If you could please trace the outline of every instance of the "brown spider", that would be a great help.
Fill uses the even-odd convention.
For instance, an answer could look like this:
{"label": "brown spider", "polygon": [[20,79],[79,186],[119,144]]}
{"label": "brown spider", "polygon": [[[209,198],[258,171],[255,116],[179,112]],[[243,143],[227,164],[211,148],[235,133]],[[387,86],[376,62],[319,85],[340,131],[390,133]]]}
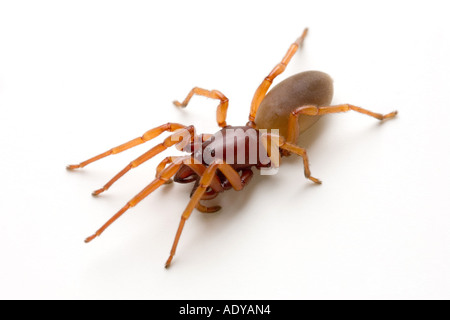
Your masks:
{"label": "brown spider", "polygon": [[169,257],[165,265],[167,269],[173,258],[185,223],[195,208],[203,212],[216,212],[220,206],[207,207],[199,201],[212,199],[222,192],[230,189],[241,190],[247,185],[253,174],[252,168],[263,169],[278,166],[281,156],[300,155],[303,159],[305,177],[318,184],[322,182],[311,176],[306,149],[297,146],[298,136],[312,125],[324,114],[346,112],[351,110],[374,117],[379,120],[389,119],[397,115],[396,111],[383,115],[350,104],[330,105],[333,94],[332,79],[327,74],[317,71],[310,71],[299,73],[284,80],[267,93],[274,79],[283,72],[298,48],[302,47],[308,28],[289,48],[281,62],[277,64],[256,90],[251,105],[249,120],[245,126],[233,127],[227,125],[226,120],[228,105],[228,97],[216,90],[211,91],[199,88],[192,89],[183,102],[174,101],[174,105],[185,108],[194,94],[220,100],[217,110],[217,123],[222,129],[213,135],[205,134],[197,135],[193,126],[186,126],[176,123],[168,123],[152,129],[141,136],[76,165],[68,165],[68,169],[78,169],[107,156],[121,152],[150,140],[167,131],[173,133],[166,139],[130,163],[100,189],[93,192],[95,196],[109,189],[111,185],[129,171],[174,145],[179,149],[191,153],[187,156],[167,157],[157,166],[156,178],[122,208],[93,235],[84,240],[89,242],[103,233],[105,229],[129,209],[134,206],[162,185],[173,180],[179,183],[195,182],[188,205],[182,215]]}

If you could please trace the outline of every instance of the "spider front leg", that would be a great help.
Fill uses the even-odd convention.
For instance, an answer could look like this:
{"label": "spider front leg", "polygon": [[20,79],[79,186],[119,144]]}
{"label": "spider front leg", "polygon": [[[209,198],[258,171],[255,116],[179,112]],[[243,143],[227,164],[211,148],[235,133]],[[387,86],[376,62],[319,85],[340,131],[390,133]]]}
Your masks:
{"label": "spider front leg", "polygon": [[[161,161],[158,165],[156,169],[156,177],[158,177],[161,172],[165,167],[171,163],[173,163],[173,158],[175,157],[167,157]],[[204,142],[208,140],[212,135],[213,134],[200,134],[198,137],[199,141]],[[195,145],[197,142],[198,144],[197,139],[196,137],[195,140],[192,144],[191,142],[191,151],[194,147],[195,149]],[[165,183],[167,184],[173,182],[171,178],[170,180]]]}
{"label": "spider front leg", "polygon": [[157,145],[136,159],[131,162],[123,169],[117,174],[101,188],[93,192],[92,195],[96,196],[105,191],[109,189],[115,182],[132,169],[137,167],[143,163],[149,160],[173,145],[177,145],[179,149],[182,149],[192,142],[196,140],[195,130],[193,126],[189,126],[182,129],[179,129],[174,133],[168,137],[161,143]]}
{"label": "spider front leg", "polygon": [[150,194],[164,184],[174,176],[177,172],[183,163],[190,163],[192,160],[190,156],[184,156],[182,157],[174,157],[173,162],[166,168],[160,172],[159,176],[155,179],[148,185],[139,193],[129,201],[112,217],[99,229],[92,235],[86,238],[85,242],[87,243],[100,236],[107,228],[127,211],[132,207],[136,206],[138,203],[144,199]]}
{"label": "spider front leg", "polygon": [[289,117],[287,142],[295,145],[297,142],[300,130],[299,129],[299,123],[298,118],[300,114],[303,114],[313,116],[344,112],[353,111],[373,117],[381,121],[393,118],[397,115],[397,111],[394,111],[385,115],[378,113],[373,112],[353,105],[347,104],[342,104],[340,105],[316,107],[318,106],[301,106],[297,108],[292,111]]}
{"label": "spider front leg", "polygon": [[213,89],[212,91],[196,87],[189,92],[189,93],[183,102],[175,101],[173,102],[175,106],[180,107],[186,107],[194,94],[214,99],[221,100],[217,108],[216,115],[217,122],[220,127],[224,127],[227,125],[226,120],[227,113],[229,101],[227,97],[219,91]]}
{"label": "spider front leg", "polygon": [[168,259],[166,262],[165,267],[168,268],[175,254],[178,243],[186,221],[190,216],[194,208],[198,207],[200,201],[208,188],[216,176],[216,171],[220,170],[228,180],[232,186],[235,190],[241,190],[245,185],[240,176],[238,172],[229,165],[219,160],[216,160],[206,169],[199,182],[199,186],[198,187],[192,196],[188,204],[181,217],[181,221],[177,230],[174,242]]}
{"label": "spider front leg", "polygon": [[112,148],[104,153],[100,154],[78,164],[74,165],[68,165],[67,169],[71,170],[75,169],[82,168],[91,163],[101,159],[108,156],[119,153],[146,142],[153,139],[158,136],[164,132],[168,131],[173,132],[177,130],[186,128],[186,126],[176,123],[168,123],[152,129],[143,134],[141,137],[136,138],[116,147]]}
{"label": "spider front leg", "polygon": [[[190,162],[185,161],[183,164],[189,169],[189,176],[189,180],[182,179],[182,181],[176,181],[182,183],[187,183],[195,181],[196,179],[195,177],[191,179],[190,176],[192,173],[199,177],[203,175],[207,168],[203,163],[199,163],[192,158]],[[156,173],[155,178],[159,178],[166,167],[174,162],[179,157],[167,157],[161,161],[158,165],[156,169]],[[217,176],[213,178],[210,186],[215,193],[218,193],[224,191],[220,180]]]}
{"label": "spider front leg", "polygon": [[[194,192],[196,187],[198,187],[198,182],[195,177],[191,177],[191,174],[195,174],[196,176],[201,177],[204,173],[207,167],[205,165],[198,163],[184,163],[188,167],[189,173],[188,180],[182,179],[186,182],[191,182],[196,181],[196,184],[192,193]],[[210,200],[215,198],[220,192],[224,191],[219,178],[216,175],[210,185],[210,190],[204,193],[201,200]],[[161,161],[156,170],[156,178],[160,177],[161,173],[167,165],[173,163],[175,157],[167,157]],[[222,208],[219,206],[208,207],[203,205],[199,202],[196,207],[197,210],[204,213],[213,213],[218,211]],[[173,182],[170,180],[165,183]]]}

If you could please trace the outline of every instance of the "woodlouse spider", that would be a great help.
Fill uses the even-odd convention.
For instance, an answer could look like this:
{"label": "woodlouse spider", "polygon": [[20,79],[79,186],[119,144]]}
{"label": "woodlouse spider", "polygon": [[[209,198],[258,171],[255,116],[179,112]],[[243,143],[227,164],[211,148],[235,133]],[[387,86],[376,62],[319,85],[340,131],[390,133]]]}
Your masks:
{"label": "woodlouse spider", "polygon": [[350,104],[330,105],[333,94],[332,79],[327,74],[317,71],[310,71],[299,73],[284,80],[268,92],[273,80],[284,71],[296,51],[301,48],[308,31],[306,28],[301,36],[291,45],[285,55],[258,87],[251,103],[249,120],[245,126],[233,127],[227,125],[226,118],[229,100],[225,95],[216,90],[206,90],[197,87],[191,90],[183,102],[173,102],[178,107],[186,107],[194,94],[219,100],[216,116],[218,126],[222,128],[215,135],[207,134],[197,135],[193,126],[187,126],[176,123],[168,123],[152,129],[137,138],[116,147],[76,165],[69,165],[67,169],[77,169],[110,155],[119,153],[155,138],[165,132],[172,132],[169,137],[130,163],[100,189],[93,192],[96,196],[107,190],[120,178],[130,170],[140,165],[170,147],[174,146],[189,153],[187,156],[167,157],[157,166],[155,179],[133,198],[96,232],[84,241],[89,242],[103,233],[109,226],[129,209],[135,206],[151,193],[164,184],[172,180],[179,183],[194,183],[189,202],[182,215],[169,256],[165,266],[169,268],[186,221],[195,208],[202,212],[215,212],[221,208],[217,206],[209,207],[203,205],[200,201],[214,198],[221,192],[230,189],[241,190],[248,184],[253,174],[252,168],[261,169],[279,166],[280,157],[294,154],[303,158],[304,172],[306,178],[319,185],[321,181],[311,175],[306,150],[297,145],[298,136],[323,115],[332,113],[345,112],[352,110],[382,120],[393,118],[397,113],[396,111],[383,115]]}

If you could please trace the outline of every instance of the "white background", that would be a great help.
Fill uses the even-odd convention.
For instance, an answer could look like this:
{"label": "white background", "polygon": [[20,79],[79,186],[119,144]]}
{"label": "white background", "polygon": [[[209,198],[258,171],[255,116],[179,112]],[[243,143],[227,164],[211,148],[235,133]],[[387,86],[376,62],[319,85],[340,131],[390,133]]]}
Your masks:
{"label": "white background", "polygon": [[[378,1],[376,5],[358,1],[87,1],[0,1],[0,155],[0,298],[5,299],[338,299],[450,299],[450,206],[449,199],[450,43],[448,15],[443,1]],[[79,162],[144,133],[148,129],[170,121],[196,125],[199,132],[215,132],[215,101],[195,97],[187,109],[177,110],[170,101],[183,98],[193,86],[220,90],[230,98],[228,124],[245,125],[253,92],[306,26],[311,28],[303,51],[295,55],[287,70],[275,82],[300,71],[312,69],[325,71],[333,77],[335,86],[334,103],[352,103],[383,114],[397,109],[400,116],[379,126],[378,120],[355,113],[329,115],[302,137],[302,145],[308,147],[312,173],[324,182],[317,187],[303,177],[303,168],[300,158],[288,158],[275,177],[255,176],[251,184],[241,192],[229,191],[211,202],[224,206],[219,213],[208,216],[195,211],[186,226],[171,269],[164,268],[181,213],[189,199],[190,185],[164,186],[122,217],[99,238],[88,245],[82,241],[152,180],[158,159],[179,152],[171,150],[132,171],[98,199],[89,194],[163,137],[75,172],[65,171],[66,164]]]}

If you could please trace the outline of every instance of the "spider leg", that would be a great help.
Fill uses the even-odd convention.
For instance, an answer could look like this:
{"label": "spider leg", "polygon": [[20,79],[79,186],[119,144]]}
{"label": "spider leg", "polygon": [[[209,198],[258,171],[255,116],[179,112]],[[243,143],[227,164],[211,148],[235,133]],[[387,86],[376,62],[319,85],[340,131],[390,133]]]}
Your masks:
{"label": "spider leg", "polygon": [[[323,183],[318,179],[312,176],[309,167],[309,162],[307,153],[305,149],[291,143],[285,141],[283,137],[275,134],[269,133],[264,133],[261,137],[263,144],[267,151],[272,163],[275,167],[279,166],[280,157],[280,153],[273,154],[274,147],[278,147],[282,151],[286,151],[291,152],[302,157],[304,166],[304,173],[306,178],[312,181],[317,184]],[[271,145],[268,144],[269,140]]]}
{"label": "spider leg", "polygon": [[280,63],[277,64],[270,73],[263,81],[257,89],[253,97],[249,117],[249,121],[248,125],[253,126],[258,108],[272,84],[273,80],[284,71],[291,59],[298,49],[302,47],[303,43],[308,31],[307,27],[303,32],[301,36],[291,45]]}
{"label": "spider leg", "polygon": [[[193,174],[194,172],[199,178],[203,175],[207,168],[206,166],[200,163],[195,162],[195,161],[192,157],[190,161],[185,161],[182,163],[191,169]],[[156,173],[156,178],[158,178],[166,166],[172,163],[178,157],[167,157],[157,166]],[[216,175],[211,183],[211,188],[214,193],[218,193],[224,191],[219,178]],[[210,193],[206,193],[205,196],[206,196]],[[175,182],[180,182],[179,180]],[[195,178],[192,180],[195,181]]]}
{"label": "spider leg", "polygon": [[[222,208],[219,206],[207,207],[203,205],[199,202],[196,207],[196,209],[204,213],[211,213],[219,211]],[[173,162],[174,157],[167,157],[158,165],[157,170],[156,177],[158,178],[160,175],[162,170],[169,164]],[[216,198],[222,190],[216,191],[212,188],[205,192],[201,200],[210,200]],[[194,165],[190,164],[188,166],[199,176],[201,176],[205,170],[206,167],[202,165],[197,165],[197,170],[194,170]],[[220,181],[216,175],[215,179],[219,186],[221,190]],[[166,182],[167,184],[174,181],[171,179]],[[215,180],[211,183],[214,184]],[[198,180],[197,183],[198,185]]]}
{"label": "spider leg", "polygon": [[221,100],[217,108],[216,115],[217,122],[220,127],[226,127],[226,118],[228,107],[229,101],[227,97],[219,91],[215,90],[208,90],[196,87],[194,87],[189,93],[183,102],[175,101],[173,102],[175,106],[180,107],[186,107],[194,94],[214,99]]}
{"label": "spider leg", "polygon": [[140,137],[136,138],[116,147],[112,148],[109,150],[80,163],[75,165],[68,165],[67,169],[71,170],[85,167],[87,165],[110,155],[119,153],[153,139],[161,134],[166,131],[174,132],[179,129],[187,128],[186,126],[176,123],[168,123],[163,125],[156,127],[146,132]]}
{"label": "spider leg", "polygon": [[221,208],[221,206],[216,206],[208,207],[203,205],[199,202],[198,202],[195,208],[199,211],[203,213],[214,213],[220,210]]}
{"label": "spider leg", "polygon": [[285,150],[293,153],[302,157],[304,166],[304,174],[306,178],[312,181],[317,184],[321,184],[322,182],[318,179],[312,176],[310,170],[308,157],[306,149],[300,147],[287,142],[284,143],[280,145],[281,150]]}
{"label": "spider leg", "polygon": [[201,200],[210,200],[214,199],[218,196],[219,192],[216,192],[214,189],[210,188],[212,189],[208,189],[204,194]]}
{"label": "spider leg", "polygon": [[[161,161],[158,165],[156,169],[156,177],[158,177],[158,176],[163,169],[169,164],[173,162],[173,159],[176,157],[167,157]],[[207,141],[212,135],[213,134],[200,134],[199,137],[199,139],[203,142]]]}
{"label": "spider leg", "polygon": [[166,168],[160,173],[159,177],[155,179],[148,185],[139,193],[129,201],[112,217],[99,229],[92,235],[85,240],[86,244],[95,238],[99,236],[115,221],[120,217],[129,209],[137,205],[141,201],[175,175],[178,170],[183,163],[191,161],[190,156],[183,156],[176,159]]}
{"label": "spider leg", "polygon": [[241,190],[244,185],[238,172],[229,165],[218,160],[216,160],[207,168],[202,176],[201,176],[198,188],[196,189],[189,202],[181,217],[181,220],[178,228],[176,234],[170,254],[169,258],[166,262],[165,267],[168,268],[175,254],[178,243],[186,221],[190,216],[194,208],[198,207],[199,202],[208,188],[211,184],[213,180],[216,175],[216,171],[220,170],[230,182],[232,186],[235,190]]}
{"label": "spider leg", "polygon": [[[156,169],[156,177],[158,177],[158,174],[169,164],[173,162],[173,157],[167,157],[161,161],[158,165]],[[204,142],[208,140],[212,135],[213,134],[201,134],[197,137],[203,142]],[[173,180],[171,179],[167,181],[166,184],[173,182]]]}
{"label": "spider leg", "polygon": [[[93,192],[92,195],[96,196],[110,188],[112,184],[113,184],[130,170],[137,167],[165,150],[170,147],[178,144],[178,148],[182,149],[189,143],[195,139],[195,131],[193,126],[183,128],[168,137],[161,143],[157,145],[136,159],[131,162],[123,169],[117,174],[101,188]],[[189,135],[190,139],[188,140],[185,138]]]}
{"label": "spider leg", "polygon": [[353,105],[347,104],[342,104],[340,105],[316,107],[318,106],[302,106],[297,108],[292,111],[289,117],[288,128],[287,142],[294,144],[296,145],[299,134],[299,123],[298,118],[300,114],[311,115],[311,116],[328,114],[332,113],[347,112],[352,110],[375,118],[381,121],[393,118],[397,114],[397,110],[385,115],[367,110]]}
{"label": "spider leg", "polygon": [[343,104],[339,105],[318,107],[314,106],[304,106],[296,109],[290,114],[288,129],[288,140],[280,145],[280,149],[292,152],[303,157],[305,169],[305,176],[313,181],[317,183],[321,183],[321,181],[310,176],[310,173],[307,154],[305,149],[295,145],[297,141],[299,129],[299,126],[297,118],[299,114],[314,115],[323,115],[333,113],[347,112],[352,110],[375,118],[381,121],[391,119],[397,115],[397,110],[384,115],[382,114],[373,112],[363,108],[348,104]]}
{"label": "spider leg", "polygon": [[[170,156],[165,158],[157,165],[155,177],[157,178],[160,177],[161,173],[166,167],[168,165],[172,163],[173,163],[173,159],[175,158]],[[170,178],[167,182],[166,180],[166,184],[169,184],[173,182],[172,178],[171,180]]]}

